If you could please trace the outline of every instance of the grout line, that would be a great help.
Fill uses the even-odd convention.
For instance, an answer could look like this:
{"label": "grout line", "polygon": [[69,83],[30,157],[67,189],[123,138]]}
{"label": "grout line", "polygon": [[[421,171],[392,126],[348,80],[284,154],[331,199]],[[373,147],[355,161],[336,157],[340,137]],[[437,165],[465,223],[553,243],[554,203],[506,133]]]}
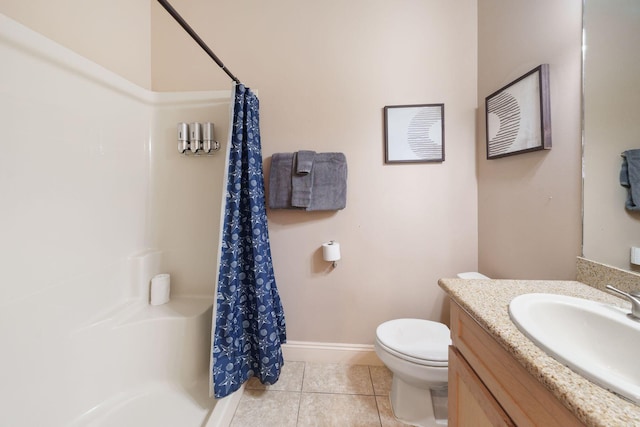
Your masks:
{"label": "grout line", "polygon": [[301,409],[302,397],[306,367],[306,362],[304,362],[303,367],[302,380],[300,385],[300,389],[298,403],[298,408],[296,420],[296,426],[299,424],[300,420],[300,413]]}
{"label": "grout line", "polygon": [[376,397],[376,395],[372,394],[368,394],[349,392],[342,392],[320,391],[304,391],[301,393],[306,394],[315,394],[334,395],[355,396],[372,397]]}
{"label": "grout line", "polygon": [[369,374],[370,382],[371,382],[372,392],[374,396],[376,396],[376,392],[375,385],[373,379],[373,375],[371,371],[371,366],[367,366]]}
{"label": "grout line", "polygon": [[374,384],[373,379],[373,377],[370,366],[368,366],[369,375],[372,387],[374,399],[378,416],[378,419],[381,427],[382,427],[382,421],[380,412],[380,408],[378,405],[378,401]]}

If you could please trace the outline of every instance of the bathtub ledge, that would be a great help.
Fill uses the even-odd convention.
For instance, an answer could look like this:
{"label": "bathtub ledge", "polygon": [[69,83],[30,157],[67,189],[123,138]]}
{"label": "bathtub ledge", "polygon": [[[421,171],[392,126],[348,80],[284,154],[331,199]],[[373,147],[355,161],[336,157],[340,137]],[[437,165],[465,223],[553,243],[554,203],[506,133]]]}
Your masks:
{"label": "bathtub ledge", "polygon": [[168,303],[155,306],[150,305],[148,302],[139,300],[129,300],[96,317],[87,324],[77,329],[74,333],[80,333],[100,326],[117,328],[138,323],[156,320],[187,319],[197,317],[213,306],[213,296],[179,296],[171,299]]}
{"label": "bathtub ledge", "polygon": [[135,323],[158,320],[184,319],[197,317],[212,307],[213,301],[213,297],[203,297],[198,296],[194,297],[180,297],[172,298],[168,303],[155,306],[145,303],[137,306],[137,310],[133,310],[127,313],[128,315],[120,317],[117,321],[118,326]]}

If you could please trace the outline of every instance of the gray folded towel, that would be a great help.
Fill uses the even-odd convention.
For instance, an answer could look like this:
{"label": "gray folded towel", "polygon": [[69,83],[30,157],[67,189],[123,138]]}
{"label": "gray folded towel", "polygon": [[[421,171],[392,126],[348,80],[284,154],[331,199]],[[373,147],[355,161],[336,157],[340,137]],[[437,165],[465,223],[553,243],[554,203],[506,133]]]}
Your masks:
{"label": "gray folded towel", "polygon": [[291,177],[292,188],[291,201],[292,207],[304,208],[308,208],[312,199],[313,179],[314,175],[312,171],[315,152],[313,151],[299,151],[294,154],[294,165],[296,165],[294,172]]}
{"label": "gray folded towel", "polygon": [[292,178],[293,163],[294,157],[293,153],[274,153],[271,159],[271,167],[269,181],[269,207],[273,209],[284,209],[291,208],[292,184],[291,178]]}
{"label": "gray folded towel", "polygon": [[347,169],[346,156],[342,153],[317,153],[314,158],[313,167],[313,190],[311,202],[307,208],[308,211],[331,210],[338,210],[346,208],[347,174]]}
{"label": "gray folded towel", "polygon": [[314,158],[316,153],[315,151],[301,150],[296,153],[297,154],[296,165],[296,173],[300,175],[310,174],[312,170]]}
{"label": "gray folded towel", "polygon": [[640,149],[632,149],[622,153],[623,160],[620,175],[620,184],[629,189],[625,206],[627,210],[637,211],[640,210]]}
{"label": "gray folded towel", "polygon": [[305,209],[309,211],[334,210],[344,209],[346,205],[347,166],[345,154],[341,153],[316,153],[313,158],[312,166],[309,173],[302,175],[296,173],[297,156],[292,153],[276,153],[272,155],[269,183],[269,207],[273,209]]}

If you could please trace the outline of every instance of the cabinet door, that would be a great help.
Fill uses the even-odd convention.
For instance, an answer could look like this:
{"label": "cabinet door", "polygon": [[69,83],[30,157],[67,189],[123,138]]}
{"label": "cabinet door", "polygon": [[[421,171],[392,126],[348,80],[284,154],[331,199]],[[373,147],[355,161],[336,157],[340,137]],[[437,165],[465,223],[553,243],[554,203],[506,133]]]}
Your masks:
{"label": "cabinet door", "polygon": [[449,427],[477,427],[516,426],[457,350],[452,345],[449,349]]}

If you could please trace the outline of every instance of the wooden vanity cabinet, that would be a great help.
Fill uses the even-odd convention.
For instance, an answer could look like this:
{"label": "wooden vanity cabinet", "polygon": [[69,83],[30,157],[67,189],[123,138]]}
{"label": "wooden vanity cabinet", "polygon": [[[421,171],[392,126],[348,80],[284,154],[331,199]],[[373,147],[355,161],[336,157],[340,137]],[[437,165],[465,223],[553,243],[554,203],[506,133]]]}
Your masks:
{"label": "wooden vanity cabinet", "polygon": [[449,427],[520,426],[542,426],[546,427],[559,426],[563,427],[584,425],[576,416],[559,402],[557,398],[523,367],[504,349],[468,314],[457,303],[451,301],[451,328],[453,344],[449,352]]}
{"label": "wooden vanity cabinet", "polygon": [[504,426],[515,426],[515,424],[504,411],[500,405],[490,392],[456,349],[452,345],[449,350],[449,426],[468,426],[481,427]]}

